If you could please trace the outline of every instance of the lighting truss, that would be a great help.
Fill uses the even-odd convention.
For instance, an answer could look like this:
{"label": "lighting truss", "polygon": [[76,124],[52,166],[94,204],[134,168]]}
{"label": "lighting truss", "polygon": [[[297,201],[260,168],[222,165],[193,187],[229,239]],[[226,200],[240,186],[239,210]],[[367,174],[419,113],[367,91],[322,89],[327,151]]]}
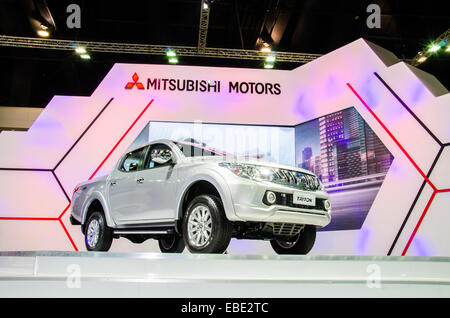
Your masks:
{"label": "lighting truss", "polygon": [[209,22],[209,16],[210,10],[208,5],[205,5],[205,1],[203,0],[202,1],[200,11],[200,22],[199,26],[198,47],[198,53],[200,54],[204,54],[206,48],[206,44],[207,34]]}
{"label": "lighting truss", "polygon": [[[420,64],[424,61],[430,56],[431,56],[430,52],[428,52],[428,48],[424,48],[422,51],[418,52],[418,53],[411,61],[412,66],[416,66]],[[447,41],[447,43],[450,43],[450,28],[449,28],[437,38],[432,42],[438,45],[443,41]],[[422,61],[419,60],[422,58]]]}
{"label": "lighting truss", "polygon": [[[169,46],[165,45],[134,44],[126,43],[101,42],[79,41],[22,37],[0,35],[0,46],[30,48],[59,50],[74,51],[77,46],[85,47],[90,52],[100,52],[130,54],[161,55],[165,55]],[[170,46],[170,48],[176,51],[178,56],[204,57],[249,60],[259,60],[264,61],[268,54],[255,50],[212,48],[204,47],[201,51],[200,48],[201,39],[199,37],[199,47],[183,46]],[[315,54],[284,52],[276,52],[276,58],[277,62],[307,63],[323,55],[321,54]],[[206,43],[206,33],[204,39]]]}

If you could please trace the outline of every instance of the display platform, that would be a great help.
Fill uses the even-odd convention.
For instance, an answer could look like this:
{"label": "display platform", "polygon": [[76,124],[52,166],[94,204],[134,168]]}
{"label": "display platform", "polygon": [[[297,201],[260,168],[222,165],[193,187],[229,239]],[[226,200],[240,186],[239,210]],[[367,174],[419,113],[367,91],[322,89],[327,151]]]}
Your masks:
{"label": "display platform", "polygon": [[55,252],[0,252],[0,297],[172,297],[192,298],[201,297],[256,297],[286,298],[295,297],[450,297],[450,258],[400,257],[320,256],[271,256],[249,255],[209,255],[133,253]]}

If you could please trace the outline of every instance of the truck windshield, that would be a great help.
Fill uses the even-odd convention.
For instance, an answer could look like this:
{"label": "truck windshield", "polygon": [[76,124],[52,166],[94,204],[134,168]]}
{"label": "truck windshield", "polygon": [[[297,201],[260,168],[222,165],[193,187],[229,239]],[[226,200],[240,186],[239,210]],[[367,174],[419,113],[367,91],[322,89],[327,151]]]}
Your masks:
{"label": "truck windshield", "polygon": [[230,155],[225,152],[208,147],[193,143],[186,142],[174,141],[175,145],[176,144],[186,157],[208,156],[225,156]]}

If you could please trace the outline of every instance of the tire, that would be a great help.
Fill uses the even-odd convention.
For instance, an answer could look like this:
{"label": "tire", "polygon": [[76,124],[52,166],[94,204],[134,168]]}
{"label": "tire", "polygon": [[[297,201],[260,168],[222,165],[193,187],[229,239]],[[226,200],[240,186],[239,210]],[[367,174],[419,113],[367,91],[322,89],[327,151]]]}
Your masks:
{"label": "tire", "polygon": [[312,248],[315,242],[316,234],[316,227],[312,225],[306,225],[302,231],[301,231],[297,237],[297,239],[291,242],[277,239],[271,240],[270,243],[273,249],[276,253],[281,255],[286,254],[306,255]]}
{"label": "tire", "polygon": [[160,250],[163,253],[181,253],[183,252],[185,248],[185,244],[182,236],[181,236],[177,234],[173,234],[169,235],[165,235],[160,238],[159,238],[158,242]]}
{"label": "tire", "polygon": [[[183,236],[185,244],[191,253],[215,253],[220,254],[225,252],[230,242],[233,228],[232,223],[226,218],[222,204],[218,197],[211,195],[200,195],[193,199],[188,206],[183,218]],[[205,231],[200,232],[195,230],[193,226],[195,223]],[[196,242],[196,233],[200,233],[197,237],[201,237]],[[202,219],[203,215],[204,221]]]}
{"label": "tire", "polygon": [[[105,218],[103,213],[99,212],[93,212],[90,216],[85,226],[85,244],[88,251],[108,251],[112,243],[113,237],[113,230],[107,226]],[[97,232],[97,239],[95,237]],[[98,226],[98,232],[96,231]]]}

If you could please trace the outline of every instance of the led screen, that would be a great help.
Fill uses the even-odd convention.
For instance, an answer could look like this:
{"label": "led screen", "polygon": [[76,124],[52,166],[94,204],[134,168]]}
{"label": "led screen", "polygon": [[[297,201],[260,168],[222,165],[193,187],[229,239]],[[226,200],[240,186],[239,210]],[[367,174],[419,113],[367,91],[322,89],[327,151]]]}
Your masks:
{"label": "led screen", "polygon": [[187,140],[205,144],[209,147],[219,149],[236,156],[248,157],[266,161],[279,163],[293,166],[295,162],[294,135],[294,128],[290,127],[265,126],[251,125],[217,124],[199,123],[155,122],[151,121],[144,129],[130,148],[136,147],[143,143],[160,139],[183,140]]}
{"label": "led screen", "polygon": [[322,229],[326,231],[360,229],[369,211],[393,160],[393,156],[359,114],[354,107],[333,113],[299,125],[295,129],[295,142],[296,162],[297,166],[314,172],[321,180],[330,196],[332,207],[332,221],[328,226]]}
{"label": "led screen", "polygon": [[311,171],[319,177],[330,196],[332,207],[332,222],[320,231],[328,231],[360,229],[380,188],[392,162],[393,156],[355,109],[351,107],[293,127],[223,124],[166,122],[152,121],[142,131],[130,147],[134,148],[147,142],[162,139],[181,140],[204,144],[209,147],[222,150],[232,155],[252,158],[294,166]]}

